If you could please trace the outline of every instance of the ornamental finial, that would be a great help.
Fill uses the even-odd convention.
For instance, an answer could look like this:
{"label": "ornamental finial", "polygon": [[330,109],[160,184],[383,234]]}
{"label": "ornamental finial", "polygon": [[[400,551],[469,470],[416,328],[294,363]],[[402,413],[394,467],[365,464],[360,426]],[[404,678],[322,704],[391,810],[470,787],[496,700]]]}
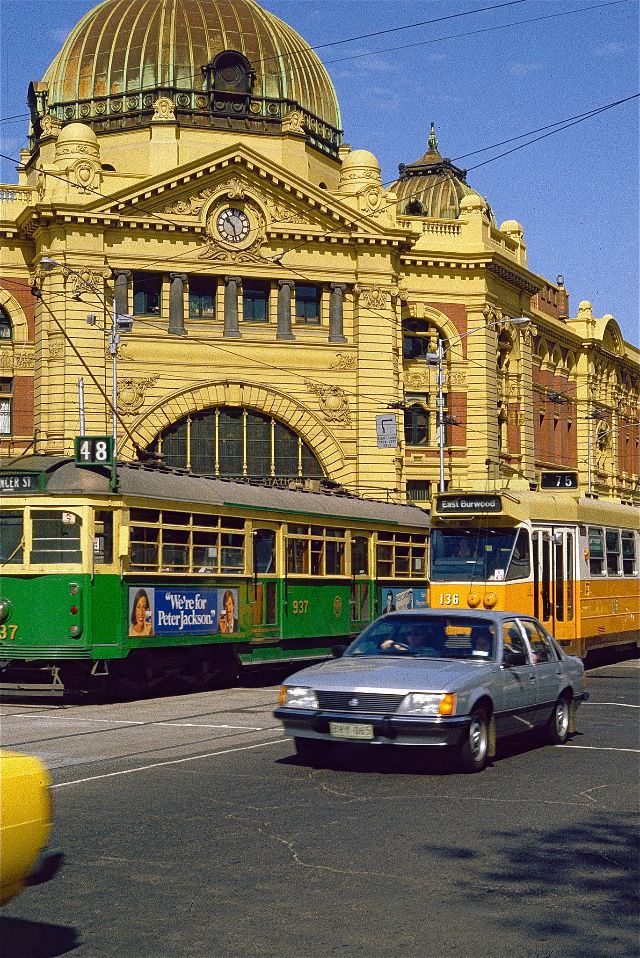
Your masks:
{"label": "ornamental finial", "polygon": [[431,121],[431,128],[428,142],[429,150],[432,152],[437,152],[438,144],[438,140],[436,136],[435,129],[435,123]]}

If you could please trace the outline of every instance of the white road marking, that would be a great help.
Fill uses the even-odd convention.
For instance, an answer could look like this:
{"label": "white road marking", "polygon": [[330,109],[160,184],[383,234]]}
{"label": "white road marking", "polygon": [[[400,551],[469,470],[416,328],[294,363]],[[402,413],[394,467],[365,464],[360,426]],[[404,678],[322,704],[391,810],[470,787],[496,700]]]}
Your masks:
{"label": "white road marking", "polygon": [[[189,723],[185,722],[157,722],[138,720],[124,720],[89,718],[70,718],[63,717],[52,720],[57,723],[66,722],[75,724],[88,723],[98,723],[112,725],[116,725],[121,724],[127,726],[161,726],[224,729],[256,731],[262,731],[267,729],[260,727],[252,727],[236,725],[222,724]],[[40,716],[29,716],[39,718]]]}
{"label": "white road marking", "polygon": [[567,744],[555,746],[561,748],[574,749],[607,751],[624,752],[628,752],[640,754],[640,749],[609,747],[602,747],[583,745],[578,745]]}
{"label": "white road marking", "polygon": [[640,705],[630,704],[625,703],[603,702],[592,702],[590,701],[585,703],[580,707],[601,706],[605,706],[626,707],[634,709],[635,708],[640,708]]}
{"label": "white road marking", "polygon": [[166,766],[178,764],[208,758],[240,751],[253,749],[289,741],[288,737],[282,737],[272,741],[222,750],[215,752],[197,755],[144,766],[88,777],[76,780],[51,785],[52,789],[64,787],[112,777],[120,776]]}

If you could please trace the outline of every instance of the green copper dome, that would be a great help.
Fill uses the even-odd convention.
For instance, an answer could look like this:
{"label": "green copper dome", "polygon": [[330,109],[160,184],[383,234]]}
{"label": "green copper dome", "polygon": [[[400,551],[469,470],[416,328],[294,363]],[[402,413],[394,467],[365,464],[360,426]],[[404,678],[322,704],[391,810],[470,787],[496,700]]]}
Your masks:
{"label": "green copper dome", "polygon": [[335,152],[339,144],[340,112],[331,80],[318,57],[292,28],[252,0],[105,0],[81,18],[46,73],[43,84],[34,84],[30,99],[36,134],[39,118],[46,111],[64,123],[75,119],[91,125],[98,132],[137,126],[151,118],[155,99],[168,96],[181,122],[197,126],[217,125],[210,117],[243,117],[250,127],[274,128],[288,111],[301,110],[306,134],[326,151]]}

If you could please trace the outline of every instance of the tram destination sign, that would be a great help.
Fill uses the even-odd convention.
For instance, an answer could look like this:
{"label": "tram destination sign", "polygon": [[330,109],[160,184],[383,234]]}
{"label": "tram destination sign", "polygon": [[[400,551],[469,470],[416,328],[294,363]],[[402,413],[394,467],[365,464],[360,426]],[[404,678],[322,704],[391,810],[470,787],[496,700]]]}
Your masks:
{"label": "tram destination sign", "polygon": [[438,496],[436,502],[436,510],[440,515],[453,514],[481,514],[500,513],[503,509],[500,495],[478,494],[460,494],[458,495]]}
{"label": "tram destination sign", "polygon": [[553,472],[542,472],[540,475],[540,489],[573,490],[578,489],[578,473],[574,471],[561,471]]}
{"label": "tram destination sign", "polygon": [[39,493],[44,491],[46,482],[46,477],[44,472],[36,471],[17,471],[13,472],[0,472],[0,495],[15,494],[19,495],[24,494]]}

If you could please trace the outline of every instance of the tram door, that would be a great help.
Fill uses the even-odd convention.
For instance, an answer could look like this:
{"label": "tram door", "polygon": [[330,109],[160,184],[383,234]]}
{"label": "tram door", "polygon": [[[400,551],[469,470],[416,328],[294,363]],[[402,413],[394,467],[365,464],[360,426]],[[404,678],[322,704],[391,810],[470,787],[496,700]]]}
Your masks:
{"label": "tram door", "polygon": [[575,571],[575,529],[563,527],[533,528],[534,594],[534,614],[555,636],[558,640],[576,640],[576,624],[575,601],[576,592]]}
{"label": "tram door", "polygon": [[253,568],[254,572],[253,595],[253,609],[254,627],[276,625],[278,620],[277,589],[277,530],[275,526],[254,528],[253,533]]}

